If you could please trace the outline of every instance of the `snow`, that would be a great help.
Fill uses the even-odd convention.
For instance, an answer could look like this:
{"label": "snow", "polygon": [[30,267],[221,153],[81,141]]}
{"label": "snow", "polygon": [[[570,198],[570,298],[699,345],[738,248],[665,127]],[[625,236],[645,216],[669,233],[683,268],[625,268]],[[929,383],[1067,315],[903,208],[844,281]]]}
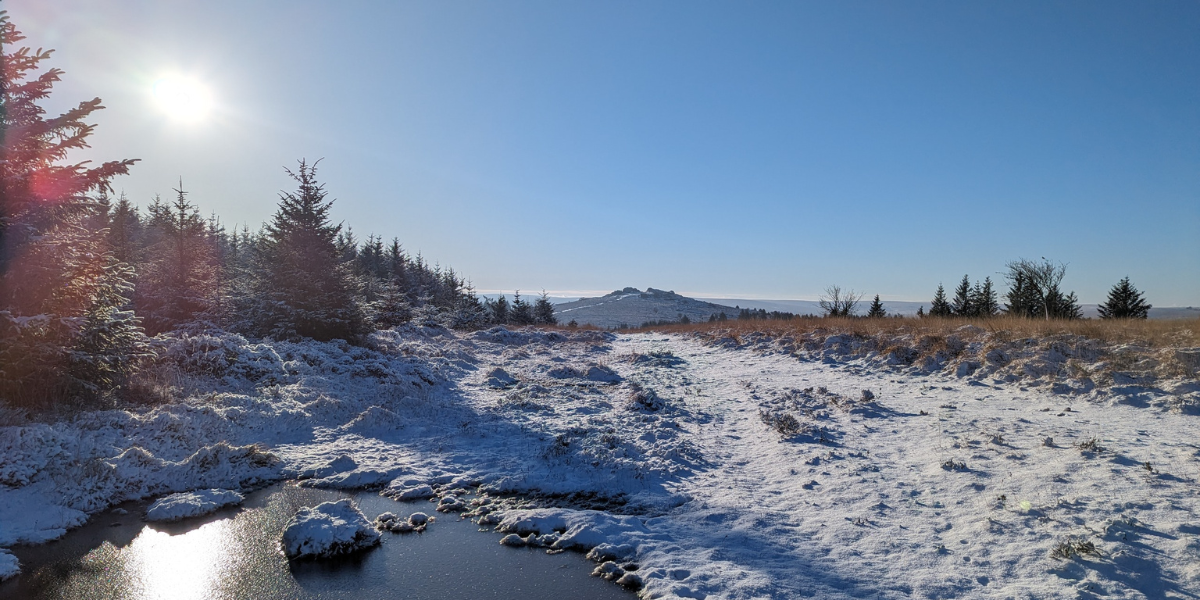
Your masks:
{"label": "snow", "polygon": [[[163,338],[164,376],[181,382],[182,397],[159,407],[85,413],[64,422],[0,426],[0,547],[51,540],[115,503],[210,488],[237,490],[284,478],[319,487],[378,488],[390,498],[420,500],[495,527],[506,544],[586,552],[614,581],[639,588],[646,598],[947,598],[1185,597],[1200,588],[1200,396],[1195,348],[1108,347],[1079,338],[1007,339],[968,329],[939,340],[898,334],[873,339],[825,332],[793,336],[722,333],[684,336],[494,329],[461,335],[439,328],[403,327],[373,334],[366,349],[339,343],[253,343],[235,336]],[[379,538],[372,524],[350,506],[328,514],[310,508],[291,539],[301,546],[348,549]],[[419,526],[415,515],[376,520],[391,532]],[[1099,553],[1054,551],[1087,546]]]}
{"label": "snow", "polygon": [[241,503],[244,499],[243,495],[235,491],[218,489],[210,489],[191,492],[171,494],[156,501],[147,509],[146,516],[147,521],[172,521],[206,515],[225,507]]}
{"label": "snow", "polygon": [[17,575],[20,571],[20,567],[18,559],[9,552],[0,548],[0,582]]}
{"label": "snow", "polygon": [[315,507],[301,508],[285,527],[281,542],[284,553],[291,559],[310,557],[323,558],[350,553],[377,545],[380,541],[380,535],[352,501],[346,498],[340,501],[323,503]]}

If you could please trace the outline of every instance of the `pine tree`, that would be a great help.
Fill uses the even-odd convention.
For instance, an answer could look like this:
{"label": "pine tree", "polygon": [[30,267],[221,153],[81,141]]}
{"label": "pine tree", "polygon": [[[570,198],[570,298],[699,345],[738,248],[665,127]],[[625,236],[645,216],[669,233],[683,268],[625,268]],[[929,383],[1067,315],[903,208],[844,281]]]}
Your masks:
{"label": "pine tree", "polygon": [[977,283],[975,288],[972,293],[972,304],[974,308],[974,316],[981,318],[992,318],[996,316],[999,311],[999,307],[997,297],[991,281],[990,277],[986,277],[982,285]]}
{"label": "pine tree", "polygon": [[220,294],[219,278],[221,269],[217,254],[216,234],[201,216],[197,207],[188,201],[181,183],[174,202],[167,205],[158,202],[154,205],[149,225],[155,243],[146,249],[147,259],[143,275],[138,280],[136,304],[149,332],[155,334],[175,329],[181,325],[196,322],[214,317]]}
{"label": "pine tree", "polygon": [[502,325],[508,324],[509,320],[509,304],[505,296],[502,293],[496,300],[487,304],[487,308],[491,311],[491,319],[495,324]]}
{"label": "pine tree", "polygon": [[127,309],[133,289],[132,278],[134,269],[108,255],[103,273],[98,280],[91,304],[83,316],[76,342],[71,350],[68,370],[76,395],[85,400],[94,400],[124,384],[135,371],[142,360],[153,356],[140,324],[140,320],[133,311]]}
{"label": "pine tree", "polygon": [[84,121],[101,106],[99,98],[83,103],[57,117],[46,119],[41,103],[46,100],[63,72],[52,68],[38,75],[37,71],[52,52],[15,46],[25,38],[0,10],[0,397],[17,405],[43,408],[74,396],[89,399],[112,390],[133,370],[143,338],[135,320],[124,308],[125,275],[128,268],[107,252],[104,228],[111,222],[111,207],[107,201],[111,178],[126,173],[135,160],[112,161],[90,169],[87,163],[63,164],[72,151],[86,148],[94,127]]}
{"label": "pine tree", "polygon": [[131,264],[135,263],[138,259],[138,244],[142,234],[142,224],[138,208],[132,204],[122,193],[110,212],[108,227],[108,245],[117,260]]}
{"label": "pine tree", "polygon": [[476,295],[473,285],[467,282],[459,298],[451,319],[451,326],[456,329],[477,329],[486,325],[489,320],[489,311]]}
{"label": "pine tree", "polygon": [[1053,319],[1068,320],[1074,320],[1082,318],[1082,310],[1078,302],[1074,292],[1064,294],[1058,289],[1057,285],[1052,285],[1046,294],[1045,305],[1049,307],[1049,318]]}
{"label": "pine tree", "polygon": [[535,323],[543,325],[557,325],[557,318],[555,317],[553,304],[549,300],[547,293],[544,289],[541,295],[535,302],[533,309],[533,315]]}
{"label": "pine tree", "polygon": [[1127,275],[1111,289],[1105,302],[1098,307],[1099,314],[1102,319],[1148,319],[1148,312],[1153,306],[1145,302],[1143,294],[1132,285]]}
{"label": "pine tree", "polygon": [[[62,164],[72,151],[86,148],[95,127],[84,122],[94,112],[103,108],[99,98],[85,102],[55,118],[47,119],[40,103],[48,98],[54,84],[61,80],[62,71],[54,67],[37,75],[41,62],[49,58],[52,52],[16,46],[25,38],[11,22],[4,10],[0,12],[0,306],[11,306],[19,294],[26,306],[32,303],[27,292],[29,285],[46,284],[12,277],[12,261],[27,253],[21,248],[37,241],[69,215],[79,216],[89,212],[93,203],[86,195],[93,190],[102,194],[111,191],[110,180],[126,172],[137,160],[110,161],[89,169],[88,163]],[[41,308],[33,308],[32,315],[44,312]]]}
{"label": "pine tree", "polygon": [[918,307],[918,310],[916,314],[917,317],[922,319],[926,317],[926,314],[924,310],[924,306],[923,305]]}
{"label": "pine tree", "polygon": [[951,311],[952,315],[962,317],[971,317],[975,316],[975,310],[972,300],[972,289],[968,275],[964,275],[958,287],[956,288],[955,297],[951,305]]}
{"label": "pine tree", "polygon": [[1023,273],[1017,272],[1010,277],[1011,282],[1009,291],[1006,297],[1006,303],[1005,312],[1011,316],[1030,318],[1038,318],[1042,316],[1042,302],[1039,294]]}
{"label": "pine tree", "polygon": [[881,302],[879,295],[876,294],[869,308],[867,315],[868,318],[882,318],[886,317],[887,313]]}
{"label": "pine tree", "polygon": [[947,300],[943,286],[940,283],[932,301],[930,310],[928,314],[933,317],[948,317],[953,315],[953,310],[950,304]]}
{"label": "pine tree", "polygon": [[310,166],[301,159],[298,171],[284,170],[299,184],[296,192],[281,193],[278,209],[260,241],[263,272],[257,286],[257,294],[262,301],[258,327],[262,333],[279,338],[305,337],[320,340],[341,339],[354,340],[366,330],[364,320],[353,294],[349,265],[341,260],[348,252],[336,244],[342,227],[331,223],[329,215],[333,200],[326,200],[327,193],[316,178],[316,163]]}
{"label": "pine tree", "polygon": [[413,317],[413,309],[406,295],[399,285],[392,280],[384,284],[377,300],[369,305],[369,311],[368,315],[373,326],[377,329],[389,329],[410,321]]}
{"label": "pine tree", "polygon": [[533,323],[534,319],[531,305],[520,297],[519,289],[514,292],[514,298],[510,312],[509,317],[510,322],[514,325],[519,326],[529,325]]}

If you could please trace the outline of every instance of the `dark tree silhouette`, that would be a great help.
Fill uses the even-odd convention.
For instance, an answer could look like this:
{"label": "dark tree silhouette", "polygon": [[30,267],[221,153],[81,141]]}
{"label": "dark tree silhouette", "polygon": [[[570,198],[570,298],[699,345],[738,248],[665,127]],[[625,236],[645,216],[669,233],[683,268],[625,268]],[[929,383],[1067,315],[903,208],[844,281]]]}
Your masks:
{"label": "dark tree silhouette", "polygon": [[1102,319],[1148,319],[1148,312],[1153,306],[1146,303],[1141,292],[1134,287],[1127,275],[1111,289],[1105,302],[1099,306],[1099,314]]}
{"label": "dark tree silhouette", "polygon": [[310,166],[302,159],[297,171],[285,170],[298,184],[296,192],[282,192],[277,212],[266,227],[261,246],[263,272],[258,283],[257,295],[261,299],[258,322],[262,333],[278,338],[355,339],[365,331],[364,319],[352,295],[349,265],[341,260],[345,256],[336,243],[342,227],[331,222],[329,215],[333,200],[326,200],[327,193],[316,177],[316,163]]}

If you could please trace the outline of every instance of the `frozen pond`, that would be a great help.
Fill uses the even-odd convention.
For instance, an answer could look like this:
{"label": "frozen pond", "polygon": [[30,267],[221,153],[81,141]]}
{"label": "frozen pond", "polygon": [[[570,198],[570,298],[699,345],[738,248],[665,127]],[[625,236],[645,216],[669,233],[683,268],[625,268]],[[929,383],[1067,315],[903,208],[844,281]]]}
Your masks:
{"label": "frozen pond", "polygon": [[[635,595],[612,583],[589,575],[595,565],[576,552],[548,555],[543,550],[501,547],[499,534],[480,532],[478,526],[453,514],[436,514],[430,502],[399,503],[369,492],[350,493],[277,485],[248,495],[245,504],[204,517],[171,524],[142,522],[145,504],[126,504],[127,515],[105,512],[58,541],[39,546],[13,549],[23,563],[23,574],[0,585],[1,598],[172,599],[427,598],[616,599],[630,600]],[[277,547],[284,526],[298,508],[352,496],[368,519],[386,511],[407,514],[419,509],[439,517],[424,533],[396,534],[385,532],[382,545],[345,559],[288,563]]]}

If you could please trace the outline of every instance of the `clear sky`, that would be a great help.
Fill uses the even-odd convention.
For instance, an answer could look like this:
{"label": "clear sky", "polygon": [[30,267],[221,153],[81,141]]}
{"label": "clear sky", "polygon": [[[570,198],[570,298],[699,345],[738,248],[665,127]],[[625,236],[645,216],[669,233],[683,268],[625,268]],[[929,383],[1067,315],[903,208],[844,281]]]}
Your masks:
{"label": "clear sky", "polygon": [[[1200,2],[664,2],[488,1],[2,0],[29,43],[58,49],[52,63],[67,72],[49,108],[101,96],[105,102],[87,159],[141,158],[132,175],[115,182],[139,205],[182,182],[203,210],[255,228],[273,213],[279,190],[290,187],[281,167],[324,156],[319,173],[336,202],[333,213],[360,235],[398,236],[406,248],[469,276],[480,290],[544,289],[563,294],[650,286],[695,295],[752,298],[814,298],[830,283],[895,300],[928,300],[940,281],[950,289],[963,274],[996,276],[1008,259],[1045,257],[1070,264],[1065,284],[1085,302],[1100,302],[1111,285],[1127,274],[1155,306],[1200,305]],[[160,109],[152,92],[156,80],[184,76],[211,90],[212,111],[185,122]]]}

